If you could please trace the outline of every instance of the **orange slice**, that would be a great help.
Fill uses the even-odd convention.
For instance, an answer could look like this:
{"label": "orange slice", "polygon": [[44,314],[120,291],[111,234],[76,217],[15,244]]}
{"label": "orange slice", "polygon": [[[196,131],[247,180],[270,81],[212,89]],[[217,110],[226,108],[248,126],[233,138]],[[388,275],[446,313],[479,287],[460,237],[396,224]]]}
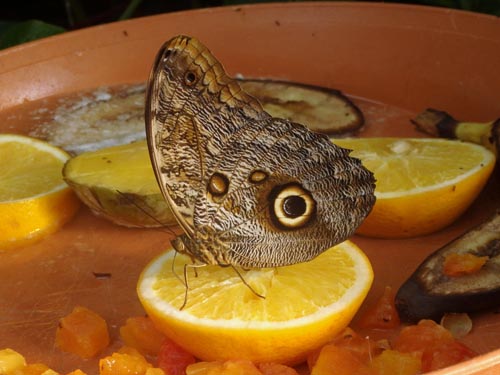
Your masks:
{"label": "orange slice", "polygon": [[[241,276],[255,291],[266,298],[260,298],[246,286],[232,267],[207,266],[196,268],[196,275],[189,259],[178,254],[174,259],[174,251],[168,251],[156,258],[144,269],[138,284],[138,295],[146,311],[159,330],[200,359],[208,361],[234,359],[245,359],[257,362],[297,363],[305,359],[307,354],[325,344],[347,326],[363,301],[372,283],[373,273],[369,261],[360,249],[351,242],[347,241],[329,249],[311,261],[284,267],[259,269],[241,270]],[[186,307],[180,309],[184,302],[185,286],[181,280],[185,264],[187,266],[189,286]]]}
{"label": "orange slice", "polygon": [[453,140],[424,138],[353,138],[332,140],[336,144],[354,151],[350,155],[360,159],[366,167],[374,173],[376,180],[375,194],[377,199],[372,211],[358,230],[359,234],[385,238],[410,237],[427,234],[443,228],[455,221],[471,204],[482,190],[493,170],[495,163],[495,155],[482,146]]}
{"label": "orange slice", "polygon": [[17,247],[33,242],[58,229],[74,215],[80,205],[78,199],[62,179],[62,168],[69,156],[66,152],[45,142],[20,135],[2,134],[0,138],[0,209],[0,249],[5,249]]}

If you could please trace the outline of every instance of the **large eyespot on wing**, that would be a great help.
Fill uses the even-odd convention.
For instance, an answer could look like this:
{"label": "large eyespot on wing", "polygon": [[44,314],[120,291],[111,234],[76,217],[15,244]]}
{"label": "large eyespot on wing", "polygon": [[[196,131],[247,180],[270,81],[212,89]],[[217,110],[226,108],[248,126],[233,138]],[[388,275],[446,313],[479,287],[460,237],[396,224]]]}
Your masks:
{"label": "large eyespot on wing", "polygon": [[274,225],[279,228],[285,230],[293,230],[302,228],[309,224],[314,218],[316,214],[316,202],[310,192],[305,189],[298,183],[289,183],[289,184],[277,186],[272,190],[268,198],[269,202],[268,206],[270,215]]}

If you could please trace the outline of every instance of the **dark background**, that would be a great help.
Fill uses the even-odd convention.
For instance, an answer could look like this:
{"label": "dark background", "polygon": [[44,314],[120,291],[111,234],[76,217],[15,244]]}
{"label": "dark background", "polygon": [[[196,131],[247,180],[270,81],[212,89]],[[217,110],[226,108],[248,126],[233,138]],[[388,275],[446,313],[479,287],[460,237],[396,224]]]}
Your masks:
{"label": "dark background", "polygon": [[[67,31],[109,22],[125,19],[169,12],[207,7],[267,2],[262,0],[131,0],[19,0],[4,2],[0,8],[0,49],[31,40]],[[389,0],[385,3],[401,3],[436,6],[446,7],[490,14],[500,16],[500,0],[429,0],[401,1]]]}

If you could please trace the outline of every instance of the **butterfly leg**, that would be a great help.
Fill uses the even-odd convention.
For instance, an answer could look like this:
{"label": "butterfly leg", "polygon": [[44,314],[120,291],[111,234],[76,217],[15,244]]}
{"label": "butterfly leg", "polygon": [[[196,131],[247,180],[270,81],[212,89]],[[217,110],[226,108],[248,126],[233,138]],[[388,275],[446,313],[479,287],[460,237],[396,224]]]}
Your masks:
{"label": "butterfly leg", "polygon": [[183,271],[183,276],[184,280],[182,281],[185,287],[185,291],[184,300],[182,305],[179,310],[183,310],[187,303],[189,286],[188,281],[188,269],[190,268],[194,270],[195,276],[196,277],[198,276],[197,272],[197,268],[203,267],[207,265],[205,264],[184,264]]}

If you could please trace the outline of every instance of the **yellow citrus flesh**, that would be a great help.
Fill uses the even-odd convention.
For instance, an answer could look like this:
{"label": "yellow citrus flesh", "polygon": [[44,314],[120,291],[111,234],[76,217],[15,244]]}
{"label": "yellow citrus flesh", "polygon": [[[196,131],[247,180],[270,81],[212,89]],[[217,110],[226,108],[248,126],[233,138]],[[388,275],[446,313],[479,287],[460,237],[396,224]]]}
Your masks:
{"label": "yellow citrus flesh", "polygon": [[472,203],[482,190],[493,170],[495,162],[495,155],[482,146],[458,141],[441,139],[417,138],[353,138],[332,140],[336,145],[354,150],[350,155],[361,159],[366,168],[374,173],[376,180],[376,202],[370,214],[358,229],[357,233],[370,236],[386,238],[402,238],[428,234],[443,228],[455,221]]}
{"label": "yellow citrus flesh", "polygon": [[146,141],[138,141],[128,144],[114,146],[80,154],[67,162],[63,170],[64,179],[74,190],[82,201],[86,204],[97,214],[121,225],[137,227],[151,227],[176,223],[175,219],[164,198],[157,183],[151,164]]}
{"label": "yellow citrus flesh", "polygon": [[71,177],[74,182],[91,186],[100,186],[126,193],[130,192],[146,195],[154,193],[161,194],[153,171],[149,157],[148,148],[145,141],[138,141],[132,143],[104,148],[99,150],[81,154],[70,160],[65,168],[72,170]]}
{"label": "yellow citrus flesh", "polygon": [[[205,266],[197,268],[188,267],[191,263],[188,258],[178,254],[174,258],[174,251],[168,251],[156,258],[144,269],[138,284],[138,295],[147,313],[162,332],[200,359],[207,360],[247,359],[257,362],[297,363],[305,359],[308,353],[326,343],[348,325],[367,294],[373,279],[373,271],[367,258],[359,248],[348,240],[322,253],[312,261],[284,267],[246,270],[240,270],[241,279],[232,267]],[[189,286],[185,308],[180,309],[184,302],[186,289],[183,282],[183,268],[187,264],[187,281]],[[266,297],[260,298],[244,283],[242,279],[256,292]],[[174,273],[171,267],[174,261]]]}
{"label": "yellow citrus flesh", "polygon": [[33,242],[58,229],[75,214],[80,204],[78,199],[63,181],[61,171],[65,161],[69,159],[69,155],[61,149],[52,146],[45,142],[24,136],[4,134],[0,136],[0,187],[0,249],[7,249],[21,246]]}

